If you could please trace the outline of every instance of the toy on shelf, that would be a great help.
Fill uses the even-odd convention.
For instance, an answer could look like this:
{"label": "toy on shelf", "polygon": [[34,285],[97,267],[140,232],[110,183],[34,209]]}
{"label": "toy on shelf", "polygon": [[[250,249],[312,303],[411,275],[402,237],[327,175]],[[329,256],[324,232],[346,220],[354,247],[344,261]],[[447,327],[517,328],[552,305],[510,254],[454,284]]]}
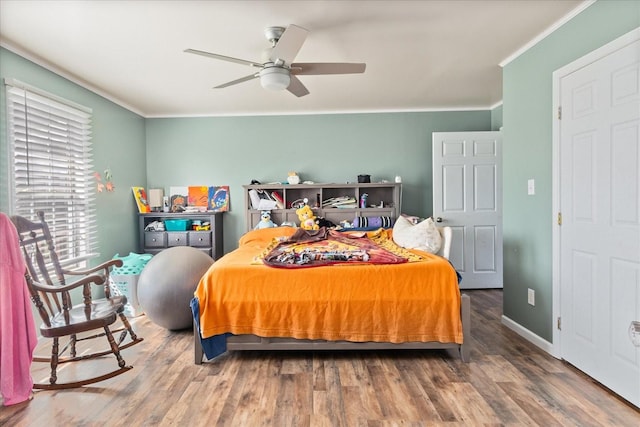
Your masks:
{"label": "toy on shelf", "polygon": [[300,227],[306,230],[318,230],[319,226],[316,220],[316,217],[312,210],[309,206],[305,204],[305,205],[295,211],[300,221]]}
{"label": "toy on shelf", "polygon": [[295,185],[300,183],[300,178],[297,173],[298,172],[290,172],[288,173],[287,182],[290,184]]}
{"label": "toy on shelf", "polygon": [[277,225],[271,220],[271,216],[269,211],[262,211],[261,214],[261,219],[258,223],[254,228],[255,229],[260,229],[277,227]]}

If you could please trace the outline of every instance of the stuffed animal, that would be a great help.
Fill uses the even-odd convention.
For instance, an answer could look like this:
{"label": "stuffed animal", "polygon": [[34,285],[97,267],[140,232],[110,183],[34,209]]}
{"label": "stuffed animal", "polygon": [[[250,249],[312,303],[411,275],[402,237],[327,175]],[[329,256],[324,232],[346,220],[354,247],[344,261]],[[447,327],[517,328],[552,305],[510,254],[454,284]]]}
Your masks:
{"label": "stuffed animal", "polygon": [[289,171],[287,180],[289,184],[295,185],[300,183],[300,179],[297,173],[298,172],[290,172]]}
{"label": "stuffed animal", "polygon": [[312,210],[308,205],[304,205],[304,206],[296,210],[296,213],[300,221],[300,227],[306,230],[318,230],[319,226],[316,220],[316,216],[314,214]]}
{"label": "stuffed animal", "polygon": [[261,214],[261,219],[258,223],[254,228],[254,230],[256,229],[260,229],[276,227],[278,226],[271,220],[270,212],[268,211],[262,211]]}

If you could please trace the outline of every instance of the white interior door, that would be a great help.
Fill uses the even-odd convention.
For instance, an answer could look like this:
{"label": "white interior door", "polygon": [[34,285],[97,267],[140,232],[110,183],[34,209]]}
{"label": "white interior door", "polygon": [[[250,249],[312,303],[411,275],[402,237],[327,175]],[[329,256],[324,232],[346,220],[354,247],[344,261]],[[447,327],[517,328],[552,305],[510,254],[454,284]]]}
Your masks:
{"label": "white interior door", "polygon": [[640,349],[632,344],[629,329],[631,322],[640,319],[640,47],[640,41],[636,41],[559,78],[561,117],[559,121],[559,198],[562,221],[559,228],[560,329],[561,357],[636,405],[640,407]]}
{"label": "white interior door", "polygon": [[502,137],[500,132],[433,132],[433,215],[436,220],[452,228],[453,237],[450,260],[462,276],[461,288],[466,289],[493,288],[501,288],[503,284],[502,213]]}

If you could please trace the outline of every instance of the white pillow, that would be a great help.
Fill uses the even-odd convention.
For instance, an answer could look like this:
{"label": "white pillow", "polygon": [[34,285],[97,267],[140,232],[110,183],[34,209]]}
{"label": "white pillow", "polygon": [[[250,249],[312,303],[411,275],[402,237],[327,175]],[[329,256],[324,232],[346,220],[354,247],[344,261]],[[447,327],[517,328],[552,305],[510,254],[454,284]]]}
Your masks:
{"label": "white pillow", "polygon": [[440,250],[442,242],[442,238],[432,218],[429,218],[415,225],[409,220],[401,215],[395,222],[392,235],[395,243],[402,247],[412,249],[416,249],[435,254]]}

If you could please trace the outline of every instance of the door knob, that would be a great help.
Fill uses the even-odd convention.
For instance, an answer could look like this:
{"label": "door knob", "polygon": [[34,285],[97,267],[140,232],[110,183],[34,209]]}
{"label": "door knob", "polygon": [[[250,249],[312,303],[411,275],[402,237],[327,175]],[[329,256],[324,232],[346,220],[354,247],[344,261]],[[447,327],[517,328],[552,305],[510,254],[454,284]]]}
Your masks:
{"label": "door knob", "polygon": [[435,221],[438,223],[442,223],[443,222],[443,218],[441,217],[436,217]]}
{"label": "door knob", "polygon": [[634,346],[639,347],[640,347],[640,321],[632,321],[630,325],[628,330],[629,336]]}

